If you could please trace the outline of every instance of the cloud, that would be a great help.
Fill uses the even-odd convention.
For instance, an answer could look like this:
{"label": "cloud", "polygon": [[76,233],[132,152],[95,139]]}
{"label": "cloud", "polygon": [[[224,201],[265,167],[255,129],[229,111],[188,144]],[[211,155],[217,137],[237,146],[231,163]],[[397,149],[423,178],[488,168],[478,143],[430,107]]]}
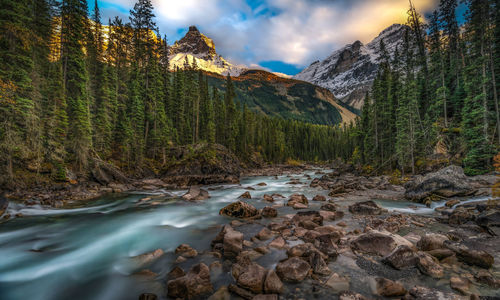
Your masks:
{"label": "cloud", "polygon": [[[157,22],[162,33],[166,33],[171,43],[181,37],[182,28],[186,28],[190,25],[197,25],[200,30],[214,40],[219,53],[230,60],[248,65],[255,64],[264,61],[280,61],[298,66],[305,66],[314,60],[324,58],[339,47],[357,40],[368,42],[385,28],[395,23],[405,23],[409,0],[153,0]],[[413,0],[415,6],[422,13],[427,12],[437,6],[437,0]],[[132,8],[135,1],[130,0],[107,1],[128,9]]]}

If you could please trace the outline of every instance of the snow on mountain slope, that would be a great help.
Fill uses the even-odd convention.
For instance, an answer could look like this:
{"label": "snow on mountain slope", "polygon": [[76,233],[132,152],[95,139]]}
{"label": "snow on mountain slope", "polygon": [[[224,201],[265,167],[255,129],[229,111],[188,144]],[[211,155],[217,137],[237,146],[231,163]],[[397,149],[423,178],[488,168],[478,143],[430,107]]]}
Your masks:
{"label": "snow on mountain slope", "polygon": [[404,25],[394,24],[383,31],[374,39],[369,43],[365,45],[359,41],[349,44],[334,52],[324,60],[314,62],[308,67],[292,78],[296,79],[306,81],[328,89],[339,99],[345,103],[355,108],[359,109],[363,106],[365,94],[370,88],[376,76],[378,69],[378,63],[380,55],[380,42],[383,40],[388,53],[392,56],[397,48],[401,48],[404,33],[407,27]]}
{"label": "snow on mountain slope", "polygon": [[246,66],[234,65],[225,60],[223,57],[217,54],[213,40],[200,33],[195,26],[191,26],[185,36],[170,47],[169,61],[171,70],[180,69],[184,68],[186,61],[191,65],[194,65],[198,68],[205,71],[225,75],[237,76],[246,70]]}

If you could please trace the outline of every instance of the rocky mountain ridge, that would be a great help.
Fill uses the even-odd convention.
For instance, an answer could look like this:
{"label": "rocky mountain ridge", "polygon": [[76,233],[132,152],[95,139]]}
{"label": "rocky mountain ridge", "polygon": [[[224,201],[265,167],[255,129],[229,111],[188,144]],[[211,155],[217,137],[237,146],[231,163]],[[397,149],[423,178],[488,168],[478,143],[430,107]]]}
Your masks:
{"label": "rocky mountain ridge", "polygon": [[380,45],[382,40],[389,55],[393,56],[397,48],[401,49],[404,33],[407,26],[399,24],[394,24],[384,30],[374,39],[366,45],[359,41],[347,45],[342,48],[335,51],[328,57],[322,61],[316,61],[292,78],[296,79],[306,81],[328,89],[339,99],[345,103],[357,109],[361,109],[363,105],[366,92],[370,89],[378,70],[379,59],[381,54]]}

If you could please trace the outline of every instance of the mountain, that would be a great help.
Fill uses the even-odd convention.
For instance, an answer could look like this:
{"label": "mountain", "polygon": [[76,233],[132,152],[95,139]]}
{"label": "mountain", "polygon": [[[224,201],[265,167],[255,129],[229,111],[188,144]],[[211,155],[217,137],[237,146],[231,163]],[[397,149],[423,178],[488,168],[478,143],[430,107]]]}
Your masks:
{"label": "mountain", "polygon": [[378,65],[380,54],[380,42],[383,40],[388,53],[393,57],[396,48],[401,49],[404,33],[407,27],[406,25],[394,24],[384,30],[374,39],[369,43],[365,45],[361,42],[357,41],[333,52],[329,57],[322,61],[315,61],[308,67],[293,77],[294,79],[306,81],[328,89],[339,99],[350,106],[360,110],[363,105],[365,94],[369,91],[376,76],[378,69]]}
{"label": "mountain", "polygon": [[[337,100],[329,90],[303,81],[285,78],[263,70],[246,70],[239,76],[232,78],[235,89],[238,103],[246,104],[249,109],[268,115],[318,124],[333,125],[344,123],[349,123],[354,120],[357,116],[351,108]],[[212,73],[207,73],[209,84],[215,86],[221,90],[225,90],[226,77]]]}
{"label": "mountain", "polygon": [[185,36],[170,47],[170,56],[169,54],[170,69],[174,70],[178,68],[183,68],[186,60],[186,57],[190,65],[194,65],[201,70],[218,74],[224,75],[239,76],[247,67],[234,65],[225,60],[223,57],[217,54],[213,40],[201,33],[199,31],[196,26],[191,26]]}

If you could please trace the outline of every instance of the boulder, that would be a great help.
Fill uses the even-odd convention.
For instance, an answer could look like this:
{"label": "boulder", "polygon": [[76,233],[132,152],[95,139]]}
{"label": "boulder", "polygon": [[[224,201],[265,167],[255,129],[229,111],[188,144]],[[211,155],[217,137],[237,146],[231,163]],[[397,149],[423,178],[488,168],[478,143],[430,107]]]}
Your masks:
{"label": "boulder", "polygon": [[238,218],[250,218],[255,217],[259,215],[259,211],[253,206],[252,205],[242,201],[237,201],[226,206],[220,210],[219,214],[231,217]]}
{"label": "boulder", "polygon": [[476,278],[477,282],[487,285],[492,288],[499,289],[500,289],[500,279],[496,279],[492,274],[485,270],[480,270],[475,276],[475,280]]}
{"label": "boulder", "polygon": [[137,263],[141,265],[147,264],[157,259],[163,255],[164,253],[165,252],[161,249],[156,249],[155,251],[143,254],[133,257],[133,260]]}
{"label": "boulder", "polygon": [[331,258],[335,258],[338,256],[337,247],[338,242],[339,244],[340,238],[343,236],[338,232],[332,232],[334,233],[325,234],[318,236],[314,241],[314,246],[320,251],[326,255]]}
{"label": "boulder", "polygon": [[390,254],[397,246],[396,242],[392,236],[387,234],[382,233],[377,231],[372,231],[361,235],[351,242],[351,247],[353,250],[361,252],[367,254],[373,254],[381,256],[386,256]]}
{"label": "boulder", "polygon": [[334,204],[328,203],[323,205],[320,208],[320,210],[335,212],[336,210],[336,206]]}
{"label": "boulder", "polygon": [[277,274],[274,270],[268,270],[266,276],[264,283],[264,292],[268,294],[279,294],[283,292],[284,285]]}
{"label": "boulder", "polygon": [[445,241],[449,240],[447,236],[439,234],[430,233],[423,236],[421,238],[417,243],[417,248],[422,251],[428,251],[445,248],[444,243]]}
{"label": "boulder", "polygon": [[171,280],[179,278],[184,276],[187,274],[178,266],[177,266],[173,268],[167,275],[168,280]]}
{"label": "boulder", "polygon": [[295,214],[292,218],[292,222],[293,222],[298,225],[306,221],[309,221],[316,224],[318,226],[322,226],[323,224],[323,218],[318,211],[305,211],[303,212],[299,212]]}
{"label": "boulder", "polygon": [[322,195],[316,195],[313,199],[313,201],[322,201],[320,202],[326,201],[326,197]]}
{"label": "boulder", "polygon": [[215,293],[210,296],[207,300],[231,300],[231,296],[226,286],[222,286],[222,287],[218,289]]}
{"label": "boulder", "polygon": [[416,266],[418,258],[414,250],[406,245],[401,245],[395,249],[387,256],[383,260],[383,262],[391,266],[396,269],[401,270],[407,268]]}
{"label": "boulder", "polygon": [[307,209],[308,207],[308,205],[307,204],[299,203],[294,203],[292,207],[295,209],[299,210],[300,209]]}
{"label": "boulder", "polygon": [[198,186],[191,186],[186,194],[185,194],[181,197],[185,200],[191,201],[204,200],[209,198],[209,194],[207,190],[202,189]]}
{"label": "boulder", "polygon": [[210,272],[208,266],[202,263],[193,266],[186,275],[173,280],[167,281],[167,295],[172,298],[176,298],[191,299],[199,297],[213,292],[213,288],[210,279]]}
{"label": "boulder", "polygon": [[274,200],[272,196],[265,194],[263,197],[264,200],[268,202],[274,202]]}
{"label": "boulder", "polygon": [[235,294],[240,297],[246,300],[252,300],[255,296],[253,293],[234,284],[230,284],[228,288],[231,293]]}
{"label": "boulder", "polygon": [[263,208],[261,213],[262,217],[267,218],[273,218],[277,217],[278,213],[276,209],[272,207],[267,206]]}
{"label": "boulder", "polygon": [[286,242],[283,237],[280,236],[270,242],[268,246],[274,248],[278,249],[282,249],[286,247]]}
{"label": "boulder", "polygon": [[309,263],[312,268],[313,273],[324,276],[331,274],[331,270],[328,267],[328,265],[323,258],[320,252],[316,251],[314,251],[310,253],[309,258]]}
{"label": "boulder", "polygon": [[387,297],[397,297],[404,296],[407,292],[403,285],[397,282],[384,278],[379,277],[375,279],[376,284],[375,287],[376,294],[380,296]]}
{"label": "boulder", "polygon": [[[491,226],[500,226],[500,211],[498,210],[486,210],[488,211],[484,211],[479,215],[478,215],[475,221],[480,226],[486,227]],[[1,211],[0,213],[1,216]],[[1,210],[1,206],[0,209]]]}
{"label": "boulder", "polygon": [[455,253],[459,261],[461,261],[467,264],[477,266],[483,268],[488,269],[492,267],[494,263],[494,257],[486,251],[482,250],[475,250],[468,247],[464,245],[460,245],[449,243],[447,243],[446,246]]}
{"label": "boulder", "polygon": [[349,291],[350,282],[349,278],[338,275],[340,274],[334,273],[325,283],[325,285],[332,289],[334,293],[339,293],[345,291]]}
{"label": "boulder", "polygon": [[470,182],[461,167],[452,165],[435,172],[427,174],[428,175],[418,177],[410,181],[405,184],[405,197],[415,201],[420,201],[434,194],[443,197],[465,196],[473,194],[476,190],[472,186]]}
{"label": "boulder", "polygon": [[450,287],[455,290],[464,295],[466,295],[470,294],[469,290],[470,286],[471,283],[469,279],[462,277],[460,277],[454,276],[450,278]]}
{"label": "boulder", "polygon": [[268,228],[264,227],[265,228],[262,228],[256,236],[259,239],[263,241],[267,240],[274,236],[274,235]]}
{"label": "boulder", "polygon": [[432,256],[424,252],[421,252],[417,254],[418,259],[417,262],[417,266],[420,271],[425,274],[434,278],[442,278],[444,274],[444,269],[440,266],[438,261]]}
{"label": "boulder", "polygon": [[463,299],[463,298],[459,296],[452,293],[443,292],[438,290],[420,286],[416,286],[411,289],[410,288],[409,295],[404,299],[417,300],[433,300],[438,299],[455,300],[459,300]]}
{"label": "boulder", "polygon": [[439,260],[446,259],[444,258],[450,257],[454,255],[454,252],[448,249],[434,249],[426,252]]}
{"label": "boulder", "polygon": [[239,286],[249,290],[254,293],[258,294],[263,292],[264,283],[267,273],[266,269],[256,263],[252,263],[243,269],[237,278],[237,283]]}
{"label": "boulder", "polygon": [[178,254],[179,254],[187,258],[191,258],[197,256],[198,254],[198,252],[190,246],[186,244],[181,244],[175,249],[175,253]]}
{"label": "boulder", "polygon": [[473,209],[468,209],[464,207],[457,207],[456,209],[452,211],[448,218],[448,223],[451,225],[461,225],[466,223],[470,221],[474,221],[475,217],[475,213],[474,213]]}
{"label": "boulder", "polygon": [[292,207],[296,204],[302,204],[306,206],[308,205],[308,201],[307,197],[301,194],[294,194],[290,196],[288,202],[287,201],[287,206],[292,206]]}
{"label": "boulder", "polygon": [[290,257],[305,257],[309,256],[310,253],[314,251],[318,251],[312,243],[302,243],[304,244],[299,244],[292,247],[287,251],[287,255]]}
{"label": "boulder", "polygon": [[214,240],[212,242],[212,247],[216,250],[222,250],[224,257],[235,257],[242,251],[243,247],[243,234],[235,230],[229,225],[225,225]]}
{"label": "boulder", "polygon": [[244,193],[237,198],[244,199],[250,199],[252,198],[250,193],[248,191]]}
{"label": "boulder", "polygon": [[385,210],[373,201],[369,201],[359,202],[349,206],[349,210],[352,214],[367,215],[379,215]]}
{"label": "boulder", "polygon": [[260,182],[262,183],[258,183],[257,186],[266,186],[268,185],[264,182]]}
{"label": "boulder", "polygon": [[279,277],[283,280],[289,282],[300,282],[304,280],[309,273],[311,267],[308,263],[301,259],[297,257],[293,257],[279,263],[276,267],[276,271]]}

